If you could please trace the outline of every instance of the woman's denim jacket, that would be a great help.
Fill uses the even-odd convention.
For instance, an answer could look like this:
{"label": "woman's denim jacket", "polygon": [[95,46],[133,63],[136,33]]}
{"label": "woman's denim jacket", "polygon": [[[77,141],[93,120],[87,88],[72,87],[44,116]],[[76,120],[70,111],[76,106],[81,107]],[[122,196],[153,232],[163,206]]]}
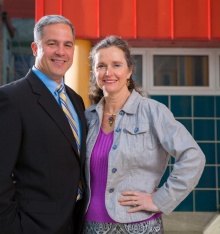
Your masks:
{"label": "woman's denim jacket", "polygon": [[[118,199],[122,197],[121,192],[127,190],[134,190],[146,193],[154,193],[152,198],[154,203],[163,213],[168,214],[172,212],[180,203],[193,189],[197,184],[203,171],[205,163],[205,156],[193,138],[183,125],[174,119],[173,115],[166,106],[154,100],[140,96],[140,94],[133,90],[129,98],[121,110],[117,113],[115,121],[113,145],[109,153],[108,164],[108,171],[107,184],[105,194],[105,202],[107,211],[110,217],[117,222],[124,223],[135,222],[145,220],[154,214],[152,212],[142,211],[135,213],[129,213],[125,212],[131,207],[124,207],[119,204]],[[90,107],[85,111],[86,115],[88,128],[86,170],[88,187],[90,187],[90,157],[99,132],[102,120],[103,110],[103,98],[98,104]],[[158,189],[161,178],[166,170],[170,155],[175,158],[175,163],[173,169],[165,183]]]}

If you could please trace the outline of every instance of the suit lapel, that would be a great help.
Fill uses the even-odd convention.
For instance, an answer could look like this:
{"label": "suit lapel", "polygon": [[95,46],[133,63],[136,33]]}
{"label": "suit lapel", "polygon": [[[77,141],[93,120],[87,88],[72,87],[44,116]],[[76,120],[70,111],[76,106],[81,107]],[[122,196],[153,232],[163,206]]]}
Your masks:
{"label": "suit lapel", "polygon": [[72,146],[74,150],[76,155],[78,155],[78,153],[76,143],[71,129],[67,119],[61,108],[55,99],[47,88],[41,81],[34,73],[30,71],[27,75],[27,79],[28,79],[32,88],[33,92],[34,93],[39,96],[38,101],[38,102],[42,107],[50,116],[60,129]]}

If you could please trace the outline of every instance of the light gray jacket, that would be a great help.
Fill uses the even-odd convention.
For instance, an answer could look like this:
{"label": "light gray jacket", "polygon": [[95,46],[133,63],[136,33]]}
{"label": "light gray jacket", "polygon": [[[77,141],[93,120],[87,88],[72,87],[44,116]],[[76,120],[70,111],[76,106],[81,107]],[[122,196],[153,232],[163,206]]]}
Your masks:
{"label": "light gray jacket", "polygon": [[[119,204],[118,200],[121,196],[121,192],[127,190],[136,190],[148,193],[152,193],[156,191],[153,196],[153,202],[163,213],[168,214],[172,212],[180,203],[193,189],[197,184],[203,171],[205,163],[205,156],[193,138],[183,125],[174,119],[173,115],[166,106],[154,100],[143,97],[135,91],[133,91],[124,106],[118,113],[115,120],[114,138],[112,147],[109,153],[108,164],[108,172],[107,185],[105,195],[105,202],[107,211],[110,217],[117,222],[124,223],[135,222],[145,220],[154,214],[151,212],[141,211],[136,213],[128,214],[126,211],[129,207],[124,207]],[[103,112],[103,98],[98,104],[90,107],[86,110],[86,116],[88,128],[86,168],[88,186],[90,184],[90,157],[100,129]],[[166,169],[170,155],[175,157],[175,163],[167,181],[158,189],[158,185]]]}

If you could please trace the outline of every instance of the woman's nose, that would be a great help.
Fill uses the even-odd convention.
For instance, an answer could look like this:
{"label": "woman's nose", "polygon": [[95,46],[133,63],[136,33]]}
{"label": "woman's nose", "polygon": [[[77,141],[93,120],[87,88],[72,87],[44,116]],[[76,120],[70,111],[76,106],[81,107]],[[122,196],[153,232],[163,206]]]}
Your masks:
{"label": "woman's nose", "polygon": [[109,76],[113,74],[112,69],[109,67],[107,67],[106,72],[106,76]]}

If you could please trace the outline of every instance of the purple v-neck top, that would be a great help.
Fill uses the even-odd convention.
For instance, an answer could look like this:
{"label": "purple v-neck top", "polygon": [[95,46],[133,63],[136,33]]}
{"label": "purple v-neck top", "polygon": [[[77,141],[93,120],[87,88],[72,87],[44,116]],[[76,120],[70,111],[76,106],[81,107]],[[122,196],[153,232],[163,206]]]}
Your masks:
{"label": "purple v-neck top", "polygon": [[[90,163],[90,172],[91,180],[90,184],[91,188],[91,198],[89,206],[87,212],[85,216],[85,221],[92,222],[115,223],[116,223],[108,214],[105,205],[105,192],[107,180],[108,162],[108,157],[113,141],[113,132],[108,134],[104,133],[101,128],[91,156]],[[157,213],[147,220],[155,219],[160,216],[162,213]]]}

